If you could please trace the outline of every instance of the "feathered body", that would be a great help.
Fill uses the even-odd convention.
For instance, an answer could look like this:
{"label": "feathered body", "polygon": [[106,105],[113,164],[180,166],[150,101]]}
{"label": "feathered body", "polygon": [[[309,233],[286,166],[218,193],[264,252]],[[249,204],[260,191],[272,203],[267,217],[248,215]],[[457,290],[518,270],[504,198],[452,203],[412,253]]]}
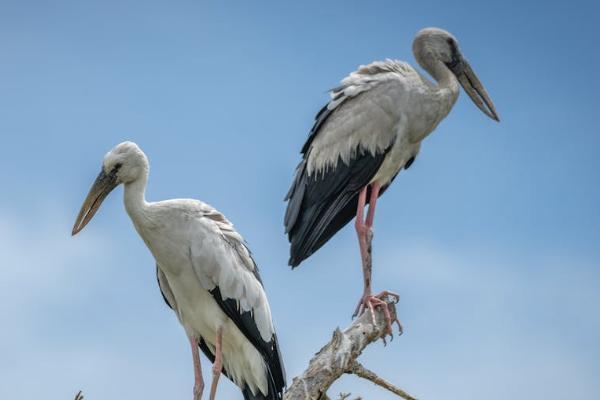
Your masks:
{"label": "feathered body", "polygon": [[378,182],[382,187],[381,195],[402,168],[410,166],[418,153],[422,141],[450,111],[458,96],[458,84],[449,78],[446,85],[435,85],[403,61],[387,60],[362,66],[343,80],[340,85],[330,91],[331,100],[317,115],[308,139],[302,149],[303,158],[296,170],[296,176],[286,198],[288,202],[284,223],[291,243],[290,265],[295,267],[316,251],[353,218],[356,212],[359,192],[370,183]]}
{"label": "feathered body", "polygon": [[[268,302],[260,280],[257,268],[242,238],[224,216],[207,204],[193,200],[170,200],[165,202],[151,203],[143,213],[144,225],[133,223],[157,261],[157,275],[161,290],[169,306],[173,309],[188,335],[196,338],[207,347],[201,348],[209,358],[214,358],[216,333],[219,328],[223,329],[222,347],[224,373],[240,387],[254,394],[267,394],[275,390],[279,393],[286,383]],[[271,393],[268,399],[278,399],[277,393]]]}
{"label": "feathered body", "polygon": [[241,236],[224,216],[209,205],[196,200],[181,199],[150,203],[143,209],[126,207],[137,230],[157,261],[157,274],[161,292],[185,329],[188,335],[198,339],[202,349],[209,359],[214,359],[216,333],[219,328],[223,329],[222,346],[224,373],[243,390],[247,398],[279,399],[285,383],[285,376],[268,302],[260,278],[257,267]]}
{"label": "feathered body", "polygon": [[[221,371],[241,389],[246,399],[280,400],[285,386],[285,374],[270,309],[257,266],[242,237],[222,214],[209,205],[197,200],[179,199],[156,202],[147,202],[144,195],[150,168],[145,154],[133,142],[125,142],[118,145],[105,156],[102,170],[86,199],[73,229],[73,234],[79,232],[91,219],[108,193],[119,184],[124,184],[124,199],[125,207],[137,231],[155,258],[158,283],[165,301],[174,311],[192,343],[195,362],[199,363],[197,345],[214,364],[216,355],[221,355]],[[195,365],[196,383],[194,397],[200,399],[203,386],[199,364]],[[216,350],[220,339],[220,353]],[[214,374],[220,375],[218,366]]]}

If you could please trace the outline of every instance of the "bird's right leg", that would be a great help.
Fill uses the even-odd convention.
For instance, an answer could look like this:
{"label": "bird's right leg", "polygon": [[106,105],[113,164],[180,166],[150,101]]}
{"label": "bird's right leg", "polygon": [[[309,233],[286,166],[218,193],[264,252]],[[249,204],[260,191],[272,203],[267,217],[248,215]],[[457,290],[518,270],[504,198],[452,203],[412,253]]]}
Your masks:
{"label": "bird's right leg", "polygon": [[189,335],[189,341],[192,349],[192,353],[194,368],[194,373],[195,381],[193,393],[194,393],[194,400],[201,400],[202,394],[204,387],[204,382],[202,376],[200,358],[198,349],[199,347],[197,339],[196,339]]}
{"label": "bird's right leg", "polygon": [[388,330],[388,334],[392,335],[392,322],[397,322],[401,333],[402,329],[400,322],[396,319],[393,321],[387,307],[387,303],[382,299],[386,297],[392,297],[398,300],[400,296],[391,292],[385,291],[375,296],[372,295],[371,285],[372,267],[372,252],[373,226],[376,204],[381,187],[378,182],[371,185],[371,195],[369,201],[369,207],[366,219],[364,217],[364,210],[366,203],[368,185],[363,188],[359,194],[355,224],[355,228],[357,232],[360,249],[364,283],[364,289],[363,294],[354,312],[353,317],[361,314],[367,307],[371,313],[373,324],[375,324],[375,317],[374,308],[381,305],[387,324]]}
{"label": "bird's right leg", "polygon": [[363,295],[352,317],[359,315],[363,312],[365,305],[365,299],[371,295],[371,278],[372,272],[371,251],[371,247],[369,244],[372,238],[372,230],[368,228],[364,220],[364,210],[366,203],[368,184],[359,193],[357,209],[355,221],[355,228],[358,238],[361,257],[361,261],[363,273],[364,287]]}
{"label": "bird's right leg", "polygon": [[216,392],[219,379],[222,372],[222,337],[223,329],[221,326],[217,331],[215,343],[215,358],[212,369],[213,377],[211,385],[210,400],[215,400]]}

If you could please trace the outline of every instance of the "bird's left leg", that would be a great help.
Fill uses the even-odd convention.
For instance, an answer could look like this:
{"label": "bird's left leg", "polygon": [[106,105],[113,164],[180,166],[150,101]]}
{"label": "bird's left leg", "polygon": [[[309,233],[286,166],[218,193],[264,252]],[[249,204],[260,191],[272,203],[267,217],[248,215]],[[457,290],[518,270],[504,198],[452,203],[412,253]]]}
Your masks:
{"label": "bird's left leg", "polygon": [[373,226],[377,200],[382,186],[376,182],[370,185],[371,190],[367,215],[363,222],[363,212],[366,202],[367,186],[362,190],[359,196],[356,220],[356,228],[359,238],[363,270],[364,286],[363,296],[361,298],[353,316],[360,315],[367,307],[370,311],[375,325],[375,318],[374,307],[381,306],[386,320],[389,334],[392,335],[392,323],[396,321],[402,333],[402,326],[398,320],[393,321],[387,307],[387,303],[383,299],[387,297],[393,297],[396,301],[400,298],[397,294],[387,291],[382,292],[376,296],[372,296],[371,287],[372,261],[372,250]]}
{"label": "bird's left leg", "polygon": [[192,354],[194,367],[194,371],[195,381],[193,395],[194,393],[194,400],[200,400],[202,396],[203,388],[204,390],[204,382],[202,376],[200,358],[198,348],[198,341],[190,335],[189,339],[192,350]]}
{"label": "bird's left leg", "polygon": [[219,379],[221,375],[222,369],[222,339],[223,327],[218,327],[215,343],[215,358],[212,369],[212,374],[213,376],[211,386],[210,396],[210,400],[214,400]]}
{"label": "bird's left leg", "polygon": [[362,313],[365,302],[363,301],[366,297],[371,295],[371,270],[372,266],[371,259],[371,248],[366,244],[368,243],[367,236],[369,233],[365,223],[363,215],[367,197],[368,185],[359,192],[355,223],[355,229],[358,237],[363,275],[364,287],[363,295],[352,317],[354,317]]}

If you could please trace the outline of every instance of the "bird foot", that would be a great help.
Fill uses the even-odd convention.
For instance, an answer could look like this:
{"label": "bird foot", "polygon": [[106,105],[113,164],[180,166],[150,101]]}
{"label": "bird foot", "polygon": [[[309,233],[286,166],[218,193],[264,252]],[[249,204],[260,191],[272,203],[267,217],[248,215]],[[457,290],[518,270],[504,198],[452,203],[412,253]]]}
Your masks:
{"label": "bird foot", "polygon": [[398,318],[392,319],[391,314],[387,306],[386,300],[393,299],[394,303],[398,303],[400,296],[395,293],[387,291],[383,291],[377,295],[373,295],[365,293],[361,298],[352,316],[353,318],[360,315],[368,309],[371,315],[372,323],[376,326],[375,313],[375,307],[381,306],[387,326],[386,334],[382,336],[382,340],[387,344],[385,337],[389,334],[393,341],[393,330],[392,326],[395,322],[398,326],[400,336],[403,332],[403,328]]}

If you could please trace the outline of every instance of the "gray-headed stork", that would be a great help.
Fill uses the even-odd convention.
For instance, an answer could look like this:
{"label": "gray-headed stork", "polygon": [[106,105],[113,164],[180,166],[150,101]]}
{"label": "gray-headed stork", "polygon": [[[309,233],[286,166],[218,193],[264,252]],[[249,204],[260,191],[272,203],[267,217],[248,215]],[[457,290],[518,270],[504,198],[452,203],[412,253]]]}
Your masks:
{"label": "gray-headed stork", "polygon": [[83,229],[93,217],[108,194],[119,184],[123,184],[125,208],[139,234],[156,260],[156,270],[159,287],[166,303],[175,313],[183,326],[191,344],[195,376],[194,399],[199,400],[204,389],[198,347],[213,362],[210,400],[214,399],[221,372],[240,387],[245,399],[280,400],[285,386],[285,374],[269,306],[257,267],[242,237],[219,211],[199,200],[181,199],[152,202],[145,201],[145,192],[149,169],[149,164],[144,152],[133,142],[122,142],[105,155],[101,170],[83,204],[72,231],[73,236]]}
{"label": "gray-headed stork", "polygon": [[[354,217],[358,237],[363,270],[364,290],[354,315],[382,304],[381,298],[389,291],[373,297],[371,287],[371,238],[377,198],[382,195],[400,171],[410,167],[418,153],[422,142],[447,115],[457,100],[460,84],[480,110],[492,119],[499,121],[498,115],[492,102],[483,86],[460,51],[456,38],[446,31],[436,28],[426,28],[417,33],[413,43],[413,52],[418,64],[435,79],[434,83],[405,62],[390,60],[375,62],[360,68],[341,81],[341,85],[330,91],[331,101],[318,112],[308,138],[301,151],[302,159],[296,170],[295,178],[285,199],[288,203],[284,223],[291,245],[289,265],[296,267],[322,246]],[[368,204],[368,211],[365,218],[363,209]],[[388,318],[388,328],[391,335],[391,322]]]}

